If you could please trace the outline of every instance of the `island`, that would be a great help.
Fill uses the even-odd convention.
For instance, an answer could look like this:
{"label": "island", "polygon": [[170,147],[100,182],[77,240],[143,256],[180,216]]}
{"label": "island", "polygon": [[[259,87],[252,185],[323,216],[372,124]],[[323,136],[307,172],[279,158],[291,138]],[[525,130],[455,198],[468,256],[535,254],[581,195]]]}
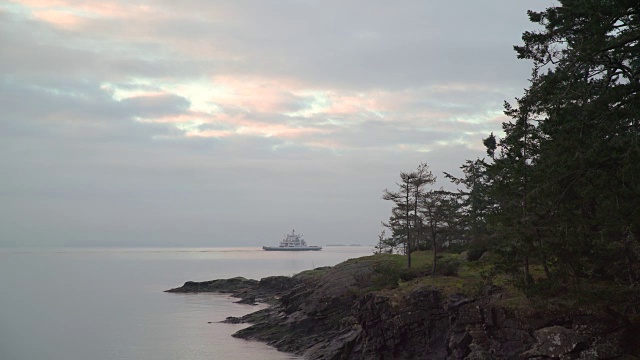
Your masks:
{"label": "island", "polygon": [[414,268],[403,268],[403,259],[400,255],[380,254],[349,260],[332,267],[324,267],[302,272],[291,277],[275,276],[256,280],[237,278],[188,283],[167,292],[191,293],[210,292],[230,294],[245,303],[267,302],[271,307],[240,317],[229,317],[224,322],[253,324],[232,335],[239,338],[262,341],[282,351],[298,354],[307,359],[529,359],[539,358],[566,359],[597,359],[612,358],[637,359],[640,355],[640,320],[624,316],[602,304],[571,302],[567,298],[541,301],[523,296],[508,286],[481,275],[487,263],[484,259],[467,261],[464,254],[441,254],[439,260],[444,273],[430,274],[430,252],[414,253]]}

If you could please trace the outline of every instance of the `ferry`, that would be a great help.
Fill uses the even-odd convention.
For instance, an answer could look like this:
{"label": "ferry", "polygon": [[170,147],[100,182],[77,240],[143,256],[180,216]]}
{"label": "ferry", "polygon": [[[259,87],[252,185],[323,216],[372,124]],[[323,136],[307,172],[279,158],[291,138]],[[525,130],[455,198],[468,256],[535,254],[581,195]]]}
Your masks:
{"label": "ferry", "polygon": [[301,234],[296,234],[294,229],[291,234],[286,234],[284,238],[277,247],[263,246],[263,250],[268,251],[317,251],[323,248],[319,246],[308,246],[305,240],[303,239]]}

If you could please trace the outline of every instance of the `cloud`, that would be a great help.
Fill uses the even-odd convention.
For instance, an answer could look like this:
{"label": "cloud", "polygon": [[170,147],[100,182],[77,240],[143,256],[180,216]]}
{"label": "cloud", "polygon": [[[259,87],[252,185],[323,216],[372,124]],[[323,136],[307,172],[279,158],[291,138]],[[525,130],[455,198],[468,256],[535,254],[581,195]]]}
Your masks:
{"label": "cloud", "polygon": [[180,114],[186,112],[190,105],[189,99],[173,94],[160,93],[158,94],[140,95],[127,98],[120,101],[122,105],[128,108],[139,117],[146,118],[152,118],[156,116],[171,114]]}
{"label": "cloud", "polygon": [[181,239],[190,244],[260,244],[266,234],[278,234],[294,225],[317,238],[346,243],[375,241],[380,220],[388,216],[389,205],[380,199],[381,189],[394,185],[398,173],[427,160],[435,173],[454,172],[465,159],[483,155],[481,138],[500,129],[502,102],[520,95],[529,74],[528,64],[516,60],[511,48],[528,28],[524,4],[494,0],[460,6],[456,2],[286,1],[160,1],[141,3],[128,1],[18,0],[0,3],[0,160],[7,175],[0,177],[0,227],[20,244],[79,243],[107,244],[114,239],[150,244],[173,244]]}

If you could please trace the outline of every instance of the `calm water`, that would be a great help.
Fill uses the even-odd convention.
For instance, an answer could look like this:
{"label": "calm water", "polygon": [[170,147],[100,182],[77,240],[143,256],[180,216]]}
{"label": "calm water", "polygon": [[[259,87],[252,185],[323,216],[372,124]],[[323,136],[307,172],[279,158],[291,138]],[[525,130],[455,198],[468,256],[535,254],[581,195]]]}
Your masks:
{"label": "calm water", "polygon": [[272,275],[289,275],[319,266],[334,265],[346,259],[372,254],[371,247],[328,247],[319,252],[266,252],[256,248],[243,248],[55,249],[0,249],[0,359],[13,360],[58,359],[62,360],[167,359],[297,359],[292,355],[279,352],[261,343],[235,339],[230,335],[244,326],[216,323],[229,316],[238,316],[260,309],[254,306],[234,304],[230,297],[210,294],[169,294],[162,291],[180,285],[189,280],[199,281],[240,276],[256,279]]}

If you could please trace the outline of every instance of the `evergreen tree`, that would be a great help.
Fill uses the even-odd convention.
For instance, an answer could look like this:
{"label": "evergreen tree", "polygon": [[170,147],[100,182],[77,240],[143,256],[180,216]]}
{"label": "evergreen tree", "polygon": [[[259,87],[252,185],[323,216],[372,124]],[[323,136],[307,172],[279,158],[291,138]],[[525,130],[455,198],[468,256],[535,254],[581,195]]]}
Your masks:
{"label": "evergreen tree", "polygon": [[449,192],[444,191],[441,187],[439,190],[430,190],[425,192],[420,199],[420,213],[425,225],[433,254],[432,275],[436,275],[437,263],[437,257],[438,249],[442,244],[446,233],[450,231],[451,225],[455,218],[454,214],[456,209],[454,205],[455,201]]}
{"label": "evergreen tree", "polygon": [[401,181],[395,184],[400,188],[396,191],[384,190],[383,199],[393,201],[394,205],[391,216],[388,223],[383,224],[392,230],[392,238],[403,239],[405,253],[407,256],[407,267],[411,269],[411,252],[417,248],[417,242],[418,236],[422,227],[418,207],[419,198],[422,196],[424,186],[435,182],[435,178],[429,170],[427,164],[421,163],[415,172],[401,172],[400,177]]}
{"label": "evergreen tree", "polygon": [[495,209],[495,203],[489,195],[491,182],[487,172],[487,164],[482,159],[477,159],[473,161],[468,160],[461,167],[464,176],[459,178],[445,172],[445,176],[456,185],[462,185],[465,189],[458,189],[457,194],[450,194],[455,200],[455,232],[459,240],[465,243],[474,242],[478,243],[486,240],[488,236],[487,221],[488,217]]}
{"label": "evergreen tree", "polygon": [[491,194],[500,210],[491,221],[509,254],[523,263],[527,282],[528,261],[532,257],[542,262],[549,275],[547,264],[561,274],[567,270],[576,279],[587,276],[637,280],[638,256],[631,250],[638,245],[636,235],[640,230],[640,3],[636,1],[590,0],[559,0],[560,5],[538,12],[529,12],[530,21],[542,25],[542,31],[523,33],[524,45],[515,47],[519,57],[533,61],[531,84],[514,109],[507,104],[505,113],[513,120],[503,125],[505,136],[498,141],[492,136],[484,140],[493,162],[486,168],[492,178]]}

